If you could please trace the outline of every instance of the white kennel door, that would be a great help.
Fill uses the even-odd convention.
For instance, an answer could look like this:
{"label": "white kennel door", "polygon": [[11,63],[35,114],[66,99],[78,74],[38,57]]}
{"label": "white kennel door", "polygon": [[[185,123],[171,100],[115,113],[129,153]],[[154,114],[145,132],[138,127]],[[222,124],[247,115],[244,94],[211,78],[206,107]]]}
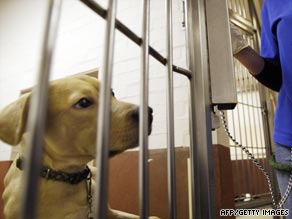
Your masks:
{"label": "white kennel door", "polygon": [[[268,114],[272,116],[270,111],[267,113],[267,102],[268,104],[267,90],[257,82],[237,60],[234,60],[234,65],[236,77],[238,105],[233,111],[228,111],[228,123],[233,135],[241,144],[254,154],[255,158],[259,159],[268,170],[269,168],[267,157],[271,150],[271,145],[269,127]],[[231,158],[233,165],[233,171],[244,177],[243,180],[236,179],[234,183],[235,199],[235,203],[237,207],[255,207],[270,204],[271,200],[268,187],[265,178],[251,163],[243,151],[230,142],[230,148]],[[250,46],[256,50],[259,50],[259,37],[260,33],[259,26],[259,12],[255,12],[260,8],[256,1],[229,0],[228,4],[230,12],[230,20],[241,29]],[[247,194],[250,198],[246,199]],[[273,179],[275,186],[275,179]]]}

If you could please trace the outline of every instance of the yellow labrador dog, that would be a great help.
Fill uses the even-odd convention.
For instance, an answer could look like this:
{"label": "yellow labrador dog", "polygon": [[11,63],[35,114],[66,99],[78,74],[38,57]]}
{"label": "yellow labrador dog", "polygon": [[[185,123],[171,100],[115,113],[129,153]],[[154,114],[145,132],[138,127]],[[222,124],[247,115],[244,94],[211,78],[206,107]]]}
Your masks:
{"label": "yellow labrador dog", "polygon": [[[97,114],[100,84],[97,79],[87,76],[74,76],[53,81],[50,85],[49,103],[48,110],[48,118],[44,137],[43,158],[43,166],[40,175],[40,188],[38,200],[37,219],[86,219],[89,209],[87,197],[87,178],[91,170],[87,167],[87,163],[94,159],[96,151],[95,149],[97,126]],[[4,214],[6,219],[20,219],[20,205],[22,162],[22,155],[25,148],[26,141],[28,134],[25,129],[29,105],[30,94],[26,94],[0,111],[0,139],[9,144],[13,145],[20,144],[20,148],[19,157],[14,161],[5,178],[4,183],[5,189],[3,194],[4,204]],[[110,154],[115,155],[138,145],[139,110],[137,106],[129,103],[119,101],[112,95],[110,142]],[[138,216],[114,210],[109,208],[108,213],[108,219],[136,219],[140,217]],[[152,109],[149,108],[149,128],[151,131],[152,115]],[[150,217],[153,219],[157,217]]]}

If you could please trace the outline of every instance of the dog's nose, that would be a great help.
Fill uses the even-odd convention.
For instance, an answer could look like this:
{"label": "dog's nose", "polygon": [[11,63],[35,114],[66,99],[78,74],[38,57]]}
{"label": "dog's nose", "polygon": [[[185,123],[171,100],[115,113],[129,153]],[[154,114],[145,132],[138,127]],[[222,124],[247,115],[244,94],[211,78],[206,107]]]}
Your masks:
{"label": "dog's nose", "polygon": [[[138,122],[139,120],[139,107],[137,107],[132,113],[131,117],[135,119],[134,120]],[[153,120],[153,109],[150,107],[148,107],[148,123],[151,124]]]}
{"label": "dog's nose", "polygon": [[139,121],[139,108],[137,107],[136,109],[132,111],[131,115],[132,117],[135,121]]}
{"label": "dog's nose", "polygon": [[150,107],[148,107],[148,120],[149,124],[152,124],[153,118],[153,109]]}
{"label": "dog's nose", "polygon": [[153,113],[153,109],[150,107],[148,107],[148,109],[149,115]]}

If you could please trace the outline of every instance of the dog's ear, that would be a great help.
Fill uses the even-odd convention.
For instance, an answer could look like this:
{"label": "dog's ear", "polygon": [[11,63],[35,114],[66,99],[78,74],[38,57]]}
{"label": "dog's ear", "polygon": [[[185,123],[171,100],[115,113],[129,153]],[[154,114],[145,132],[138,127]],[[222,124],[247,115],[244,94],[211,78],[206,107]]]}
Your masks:
{"label": "dog's ear", "polygon": [[7,106],[3,109],[0,112],[0,139],[5,142],[11,145],[15,145],[19,143],[20,141],[25,128],[26,124],[27,117],[29,104],[30,94],[26,94],[22,96],[19,99]]}

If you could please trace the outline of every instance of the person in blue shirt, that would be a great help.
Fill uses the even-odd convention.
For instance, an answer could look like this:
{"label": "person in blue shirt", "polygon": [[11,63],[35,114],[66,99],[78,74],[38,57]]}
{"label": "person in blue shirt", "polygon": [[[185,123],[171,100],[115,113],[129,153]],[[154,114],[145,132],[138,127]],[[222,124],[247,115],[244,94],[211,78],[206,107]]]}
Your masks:
{"label": "person in blue shirt", "polygon": [[[231,26],[231,30],[233,53],[234,57],[242,63],[257,80],[267,87],[275,91],[279,92],[277,106],[274,121],[274,132],[273,139],[275,143],[275,150],[276,162],[278,163],[291,165],[292,159],[292,72],[292,0],[264,0],[261,13],[262,18],[261,37],[261,50],[259,54],[248,46],[241,33],[235,26]],[[289,178],[291,172],[277,170],[277,178],[282,196],[285,192],[288,184]],[[290,211],[290,215],[287,219],[292,219],[292,194],[290,193],[289,197],[284,206],[284,207]]]}

